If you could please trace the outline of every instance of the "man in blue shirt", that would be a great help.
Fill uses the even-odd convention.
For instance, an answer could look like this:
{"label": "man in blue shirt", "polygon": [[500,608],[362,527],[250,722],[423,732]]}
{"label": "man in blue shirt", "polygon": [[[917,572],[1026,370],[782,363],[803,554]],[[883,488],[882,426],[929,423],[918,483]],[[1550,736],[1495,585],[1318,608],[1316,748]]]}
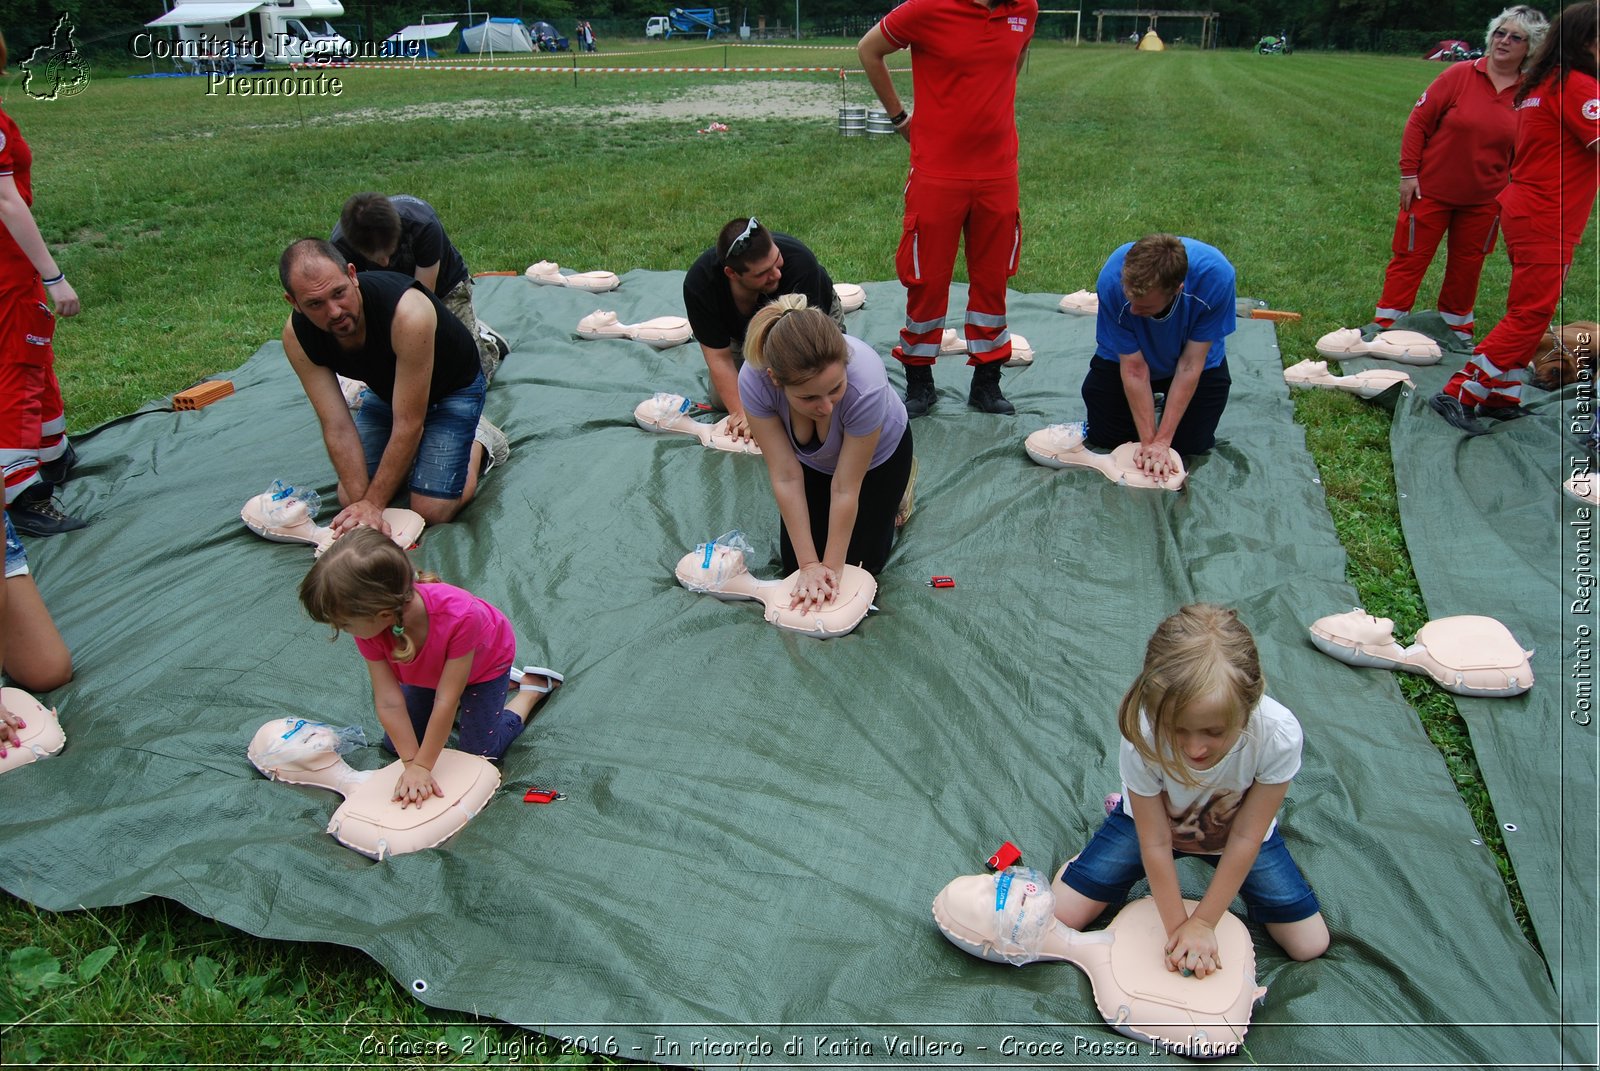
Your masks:
{"label": "man in blue shirt", "polygon": [[[1087,442],[1107,449],[1132,441],[1141,445],[1134,459],[1142,470],[1160,479],[1170,474],[1168,447],[1185,456],[1210,451],[1230,387],[1224,340],[1235,328],[1236,296],[1234,268],[1216,248],[1194,239],[1157,233],[1118,248],[1108,259],[1098,279],[1097,349],[1082,388],[1087,414]],[[1157,396],[1165,396],[1158,410]]]}

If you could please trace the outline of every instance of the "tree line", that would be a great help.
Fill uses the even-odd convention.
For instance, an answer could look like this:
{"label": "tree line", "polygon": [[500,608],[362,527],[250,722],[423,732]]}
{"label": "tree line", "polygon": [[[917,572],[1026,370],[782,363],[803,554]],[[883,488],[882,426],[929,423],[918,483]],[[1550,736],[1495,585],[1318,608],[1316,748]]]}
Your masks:
{"label": "tree line", "polygon": [[[1415,53],[1443,37],[1460,37],[1481,45],[1488,21],[1507,5],[1500,0],[1441,0],[1425,5],[1403,0],[1212,0],[1192,5],[1193,9],[1218,11],[1218,43],[1224,47],[1251,46],[1261,35],[1287,33],[1297,50],[1334,49]],[[0,0],[0,24],[13,56],[22,59],[34,45],[48,42],[58,12],[72,13],[80,48],[92,56],[108,57],[125,49],[128,37],[163,10],[162,0]],[[590,20],[601,40],[642,36],[645,18],[667,14],[671,5],[643,0],[476,0],[470,7],[496,16],[548,21],[570,34],[578,18]],[[468,6],[436,0],[344,0],[345,15],[332,21],[351,39],[380,39],[442,7]],[[799,0],[801,31],[808,36],[857,36],[893,5],[884,3],[868,10],[850,0]],[[713,1],[705,6],[728,9],[732,25],[783,27],[792,33],[797,7],[793,0],[763,0],[742,4]],[[1107,39],[1116,40],[1148,28],[1149,17],[1122,16],[1103,20]],[[1198,20],[1168,20],[1156,26],[1164,39],[1179,35],[1198,41]],[[1053,15],[1040,23],[1041,37],[1071,36],[1072,21]],[[1094,33],[1094,8],[1083,7],[1085,35]],[[1165,10],[1189,9],[1181,2],[1165,0],[1153,6]]]}

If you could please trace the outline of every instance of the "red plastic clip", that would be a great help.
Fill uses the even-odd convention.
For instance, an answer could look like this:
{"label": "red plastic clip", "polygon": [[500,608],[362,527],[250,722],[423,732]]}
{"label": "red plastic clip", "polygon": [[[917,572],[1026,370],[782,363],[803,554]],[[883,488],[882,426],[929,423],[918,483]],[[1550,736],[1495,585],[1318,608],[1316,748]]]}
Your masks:
{"label": "red plastic clip", "polygon": [[524,803],[546,804],[557,801],[562,801],[567,798],[564,794],[556,790],[534,786],[529,788],[523,798]]}
{"label": "red plastic clip", "polygon": [[1008,840],[987,860],[986,866],[992,871],[1001,871],[1021,861],[1021,851]]}
{"label": "red plastic clip", "polygon": [[955,581],[951,577],[943,575],[934,575],[927,582],[928,586],[936,588],[952,588],[956,586]]}

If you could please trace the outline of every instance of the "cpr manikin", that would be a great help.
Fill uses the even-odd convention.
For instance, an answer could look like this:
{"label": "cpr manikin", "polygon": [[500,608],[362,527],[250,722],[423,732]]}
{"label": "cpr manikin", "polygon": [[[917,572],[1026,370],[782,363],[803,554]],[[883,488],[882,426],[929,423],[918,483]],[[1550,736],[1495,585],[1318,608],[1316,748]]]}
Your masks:
{"label": "cpr manikin", "polygon": [[1336,376],[1329,372],[1326,361],[1304,360],[1285,369],[1283,373],[1286,383],[1293,387],[1330,389],[1346,391],[1364,399],[1372,399],[1400,383],[1409,388],[1415,385],[1408,374],[1398,369],[1368,368],[1349,375]]}
{"label": "cpr manikin", "polygon": [[658,393],[638,404],[634,411],[634,420],[641,429],[653,432],[682,434],[696,438],[706,447],[734,453],[761,454],[754,439],[741,439],[729,433],[727,428],[728,418],[724,417],[714,423],[705,423],[695,420],[691,415],[698,407],[680,394]]}
{"label": "cpr manikin", "polygon": [[[958,877],[933,900],[933,917],[944,936],[959,948],[981,959],[1018,966],[1044,961],[1069,961],[1088,974],[1098,1012],[1113,1031],[1196,1059],[1222,1057],[1238,1051],[1249,1026],[1252,1007],[1267,991],[1255,985],[1255,951],[1246,927],[1235,915],[1225,913],[1215,929],[1221,967],[1204,978],[1167,970],[1164,954],[1167,933],[1153,898],[1147,897],[1124,906],[1105,930],[1080,932],[1063,925],[1054,915],[1055,900],[1049,878],[1032,868],[1018,865],[998,873]],[[1197,902],[1185,900],[1190,911]]]}
{"label": "cpr manikin", "polygon": [[[314,519],[320,508],[320,496],[315,490],[293,486],[278,480],[267,491],[248,500],[241,510],[241,519],[253,532],[271,541],[301,543],[315,546],[318,558],[335,541],[332,528],[317,525]],[[381,515],[391,530],[391,538],[403,549],[409,549],[418,541],[425,526],[424,518],[410,509],[386,508]]]}
{"label": "cpr manikin", "polygon": [[865,291],[860,285],[848,283],[835,283],[834,292],[840,303],[841,311],[847,314],[858,310],[863,307],[866,301]]}
{"label": "cpr manikin", "polygon": [[1442,351],[1438,341],[1417,331],[1401,330],[1382,331],[1369,341],[1364,339],[1360,330],[1353,327],[1332,331],[1318,339],[1314,347],[1321,356],[1338,360],[1351,357],[1368,357],[1415,365],[1430,365],[1440,362]]}
{"label": "cpr manikin", "polygon": [[692,330],[687,319],[679,316],[660,316],[634,324],[622,324],[614,311],[597,311],[579,320],[576,331],[579,337],[591,340],[616,339],[634,339],[657,349],[665,349],[686,343],[692,336]]}
{"label": "cpr manikin", "polygon": [[[1032,365],[1034,358],[1034,351],[1027,339],[1019,334],[1011,331],[1012,355],[1003,367],[1011,367]],[[946,328],[943,332],[941,339],[940,356],[957,356],[964,355],[968,352],[965,338],[955,330]]]}
{"label": "cpr manikin", "polygon": [[5,709],[25,724],[16,731],[20,742],[6,745],[6,754],[0,761],[0,774],[57,754],[63,749],[66,739],[56,710],[45,706],[29,693],[17,688],[7,687],[0,689],[0,701]]}
{"label": "cpr manikin", "polygon": [[1318,649],[1335,658],[1355,666],[1401,670],[1428,675],[1447,691],[1475,697],[1507,697],[1527,692],[1534,680],[1530,663],[1533,652],[1523,649],[1503,623],[1491,618],[1479,616],[1453,616],[1430,622],[1418,630],[1413,645],[1403,648],[1394,640],[1392,619],[1374,617],[1358,607],[1349,612],[1320,618],[1310,626],[1311,641]]}
{"label": "cpr manikin", "polygon": [[303,719],[285,718],[267,722],[256,733],[247,750],[251,762],[265,777],[286,783],[327,788],[346,797],[330,818],[326,831],[345,846],[377,860],[438,846],[459,830],[487,804],[499,786],[500,775],[488,758],[448,749],[442,751],[430,774],[443,794],[405,808],[391,797],[406,763],[398,760],[377,771],[358,771],[346,764],[340,752],[351,747],[332,726]]}
{"label": "cpr manikin", "polygon": [[578,273],[562,274],[557,263],[546,261],[540,261],[525,269],[524,275],[535,284],[560,286],[597,293],[615,290],[620,286],[620,277],[608,271],[594,271]]}
{"label": "cpr manikin", "polygon": [[1080,290],[1064,296],[1058,304],[1058,310],[1065,313],[1087,316],[1096,316],[1098,312],[1098,296],[1094,291]]}
{"label": "cpr manikin", "polygon": [[1188,474],[1180,456],[1169,448],[1169,462],[1175,472],[1163,481],[1159,481],[1138,468],[1134,460],[1139,444],[1127,443],[1118,446],[1109,454],[1096,453],[1087,448],[1084,441],[1084,425],[1080,422],[1048,426],[1029,435],[1025,441],[1025,449],[1031,459],[1039,465],[1056,468],[1079,467],[1094,469],[1116,484],[1137,488],[1157,488],[1172,491],[1181,490]]}
{"label": "cpr manikin", "polygon": [[838,590],[832,602],[820,609],[789,609],[798,572],[783,580],[760,581],[748,572],[742,537],[724,536],[713,542],[701,545],[681,559],[674,572],[679,583],[692,592],[707,594],[724,601],[750,599],[763,603],[765,620],[779,628],[820,638],[831,638],[848,634],[868,614],[877,590],[876,578],[856,565],[845,565],[838,575]]}

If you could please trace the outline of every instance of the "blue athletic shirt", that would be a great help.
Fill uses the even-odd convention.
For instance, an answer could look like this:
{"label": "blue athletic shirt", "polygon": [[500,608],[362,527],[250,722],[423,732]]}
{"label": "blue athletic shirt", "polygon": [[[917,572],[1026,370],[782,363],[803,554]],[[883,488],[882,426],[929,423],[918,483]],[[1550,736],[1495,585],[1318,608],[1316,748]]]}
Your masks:
{"label": "blue athletic shirt", "polygon": [[1121,281],[1124,260],[1133,243],[1122,245],[1111,255],[1098,277],[1097,356],[1118,363],[1120,354],[1139,352],[1147,363],[1152,381],[1168,379],[1174,375],[1178,358],[1185,344],[1192,340],[1213,342],[1204,366],[1207,370],[1219,366],[1225,358],[1225,337],[1235,330],[1236,300],[1235,270],[1222,253],[1212,246],[1191,238],[1181,238],[1187,253],[1188,269],[1183,288],[1167,316],[1159,320],[1131,314]]}

